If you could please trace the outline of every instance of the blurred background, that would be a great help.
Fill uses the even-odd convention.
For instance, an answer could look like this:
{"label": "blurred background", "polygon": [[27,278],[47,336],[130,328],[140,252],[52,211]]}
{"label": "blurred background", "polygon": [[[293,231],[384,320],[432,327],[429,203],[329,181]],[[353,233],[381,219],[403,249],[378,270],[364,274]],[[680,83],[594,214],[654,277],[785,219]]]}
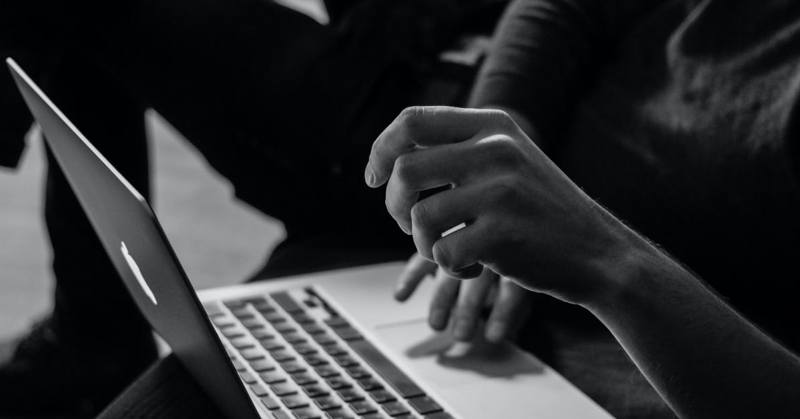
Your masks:
{"label": "blurred background", "polygon": [[[270,249],[281,239],[284,233],[280,223],[261,214],[233,198],[232,190],[228,182],[209,169],[200,155],[168,123],[152,110],[146,117],[151,146],[154,187],[153,203],[157,214],[189,277],[197,289],[240,282],[263,262]],[[53,284],[50,267],[50,250],[46,239],[43,220],[44,166],[43,146],[38,129],[34,128],[28,134],[28,146],[20,166],[16,170],[0,169],[0,248],[0,341],[25,331],[31,322],[49,311]]]}

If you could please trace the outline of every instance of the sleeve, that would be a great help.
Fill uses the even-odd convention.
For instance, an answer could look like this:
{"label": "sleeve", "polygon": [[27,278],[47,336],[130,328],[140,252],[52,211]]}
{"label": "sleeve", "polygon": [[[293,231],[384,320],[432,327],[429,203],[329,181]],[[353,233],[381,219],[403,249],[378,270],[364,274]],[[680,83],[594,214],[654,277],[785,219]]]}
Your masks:
{"label": "sleeve", "polygon": [[516,0],[509,6],[499,24],[494,37],[494,45],[481,70],[470,100],[470,107],[500,107],[526,119],[526,125],[532,125],[546,142],[569,118],[572,108],[579,96],[589,85],[605,61],[611,57],[619,40],[640,16],[666,0]]}

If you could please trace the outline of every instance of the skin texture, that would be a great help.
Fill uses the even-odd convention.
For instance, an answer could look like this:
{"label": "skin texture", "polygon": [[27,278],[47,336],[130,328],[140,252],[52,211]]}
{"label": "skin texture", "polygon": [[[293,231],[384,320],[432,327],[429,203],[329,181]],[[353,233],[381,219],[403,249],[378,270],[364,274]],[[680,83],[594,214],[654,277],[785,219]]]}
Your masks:
{"label": "skin texture", "polygon": [[[651,383],[678,415],[687,417],[800,417],[800,359],[733,310],[689,271],[603,209],[563,174],[538,148],[508,114],[502,111],[435,107],[406,108],[374,143],[364,177],[371,188],[386,185],[386,207],[403,231],[412,234],[420,256],[413,258],[401,282],[400,298],[407,294],[402,281],[412,285],[422,271],[432,271],[423,259],[434,262],[450,277],[483,281],[495,272],[522,288],[547,294],[587,309],[607,326]],[[438,296],[444,308],[458,300],[456,287],[443,280]],[[421,191],[445,186],[450,188],[420,200]],[[443,325],[440,313],[430,319],[434,327]],[[485,285],[477,285],[480,294],[486,294]],[[450,228],[463,224],[463,228],[449,233]]]}
{"label": "skin texture", "polygon": [[[416,253],[410,259],[398,281],[395,297],[398,301],[404,301],[408,299],[422,280],[430,276],[435,277],[436,287],[429,311],[429,324],[434,330],[441,331],[446,329],[451,323],[453,336],[460,341],[468,341],[474,338],[477,333],[483,333],[486,340],[490,342],[499,342],[514,334],[527,318],[530,311],[530,293],[506,278],[501,277],[489,269],[483,269],[480,276],[471,281],[463,281],[449,275],[434,262],[428,260]],[[491,311],[482,330],[482,312],[487,308]]]}

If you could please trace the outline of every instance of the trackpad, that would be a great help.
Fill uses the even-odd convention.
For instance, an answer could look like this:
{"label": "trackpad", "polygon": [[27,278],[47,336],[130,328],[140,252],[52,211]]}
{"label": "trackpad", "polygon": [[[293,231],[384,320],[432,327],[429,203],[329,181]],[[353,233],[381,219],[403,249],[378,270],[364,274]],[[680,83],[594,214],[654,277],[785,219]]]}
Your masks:
{"label": "trackpad", "polygon": [[544,365],[534,357],[509,344],[491,344],[483,340],[467,343],[458,342],[453,339],[451,334],[446,332],[438,333],[431,330],[424,319],[398,324],[377,326],[375,330],[383,344],[406,363],[427,382],[436,386],[448,387],[465,385],[476,381],[485,382],[487,378],[493,378],[513,381],[527,375],[535,375],[543,373]]}
{"label": "trackpad", "polygon": [[487,411],[491,411],[491,417],[510,419],[536,417],[542,419],[587,418],[609,418],[608,414],[603,411],[554,371],[535,357],[509,344],[493,345],[481,340],[468,344],[455,342],[449,333],[434,333],[423,319],[400,323],[380,325],[373,329],[378,338],[377,344],[428,393],[437,397],[448,410],[463,418],[486,417]]}

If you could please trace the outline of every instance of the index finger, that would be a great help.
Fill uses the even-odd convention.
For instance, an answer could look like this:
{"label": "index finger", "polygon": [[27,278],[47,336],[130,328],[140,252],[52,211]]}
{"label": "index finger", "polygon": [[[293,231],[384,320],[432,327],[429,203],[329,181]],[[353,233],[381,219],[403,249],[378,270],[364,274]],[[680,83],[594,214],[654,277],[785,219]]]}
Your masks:
{"label": "index finger", "polygon": [[508,118],[504,112],[496,110],[470,109],[440,106],[407,107],[379,136],[373,143],[368,163],[365,170],[365,181],[371,187],[378,187],[384,184],[391,174],[395,160],[401,155],[417,148],[464,141],[474,136],[488,126]]}

